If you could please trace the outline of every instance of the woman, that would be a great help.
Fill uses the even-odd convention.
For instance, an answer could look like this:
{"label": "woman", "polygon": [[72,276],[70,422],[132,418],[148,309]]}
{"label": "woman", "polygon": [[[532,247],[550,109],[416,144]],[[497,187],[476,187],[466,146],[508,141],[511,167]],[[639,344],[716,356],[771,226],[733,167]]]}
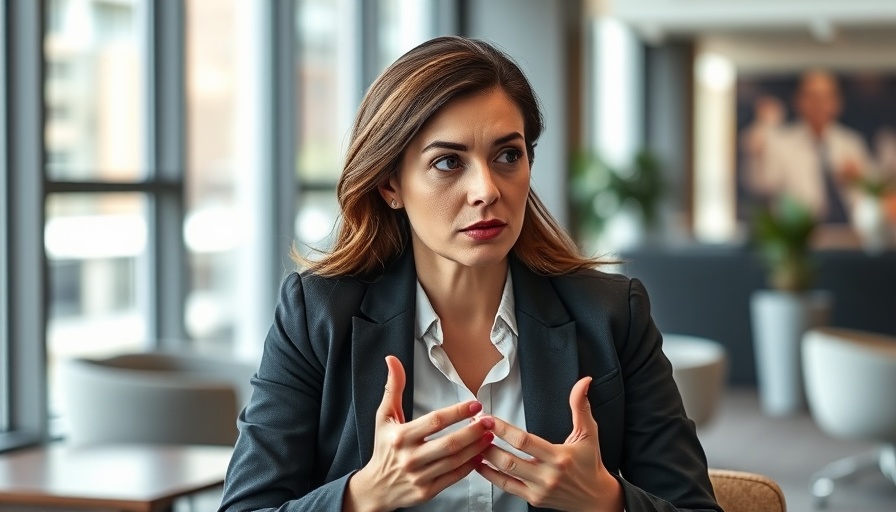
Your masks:
{"label": "woman", "polygon": [[253,379],[254,395],[238,421],[241,431],[228,473],[221,510],[472,510],[523,511],[533,506],[564,510],[718,510],[708,478],[705,458],[661,352],[661,337],[650,318],[646,293],[638,281],[590,270],[597,262],[579,256],[574,245],[530,189],[530,168],[542,123],[536,99],[524,75],[508,57],[483,42],[447,36],[426,42],[400,58],[373,83],[360,108],[337,192],[343,217],[333,250],[286,278],[259,370]]}

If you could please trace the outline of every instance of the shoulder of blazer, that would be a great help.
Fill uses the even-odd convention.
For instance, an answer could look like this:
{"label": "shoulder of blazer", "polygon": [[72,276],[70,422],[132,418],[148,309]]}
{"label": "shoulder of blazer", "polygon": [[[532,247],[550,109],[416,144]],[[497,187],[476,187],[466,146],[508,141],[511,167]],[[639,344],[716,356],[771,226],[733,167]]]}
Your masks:
{"label": "shoulder of blazer", "polygon": [[586,303],[592,308],[597,305],[607,308],[614,309],[622,307],[627,315],[629,307],[629,301],[633,283],[637,281],[624,275],[608,273],[589,269],[566,275],[556,276],[549,278],[562,301],[569,306],[574,306]]}
{"label": "shoulder of blazer", "polygon": [[300,274],[294,273],[288,278],[285,285],[291,289],[292,300],[302,300],[308,330],[319,333],[332,331],[332,325],[351,324],[352,317],[358,317],[378,323],[388,319],[413,305],[416,291],[416,275],[410,251],[404,251],[381,272],[362,276],[325,277],[306,271]]}
{"label": "shoulder of blazer", "polygon": [[570,321],[591,323],[610,322],[627,329],[631,314],[631,297],[635,294],[642,294],[643,288],[639,281],[620,274],[613,274],[591,269],[558,276],[549,276],[538,274],[529,269],[516,258],[512,258],[511,265],[514,282],[514,292],[517,310],[522,313],[534,317],[546,325],[557,325]]}
{"label": "shoulder of blazer", "polygon": [[633,322],[637,323],[649,316],[650,306],[646,291],[638,279],[619,274],[613,274],[595,270],[585,270],[571,274],[549,278],[560,301],[572,319],[577,322],[579,332],[587,338],[592,336],[599,337],[604,333],[610,334],[618,351],[622,350],[629,337]]}

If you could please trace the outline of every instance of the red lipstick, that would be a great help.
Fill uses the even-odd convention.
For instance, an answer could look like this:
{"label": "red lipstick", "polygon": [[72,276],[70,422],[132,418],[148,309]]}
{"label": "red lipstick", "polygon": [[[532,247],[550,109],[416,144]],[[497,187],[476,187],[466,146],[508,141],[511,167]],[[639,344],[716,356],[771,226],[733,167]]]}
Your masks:
{"label": "red lipstick", "polygon": [[461,230],[466,235],[475,240],[483,241],[492,239],[501,234],[506,227],[506,223],[498,220],[488,220],[475,223]]}

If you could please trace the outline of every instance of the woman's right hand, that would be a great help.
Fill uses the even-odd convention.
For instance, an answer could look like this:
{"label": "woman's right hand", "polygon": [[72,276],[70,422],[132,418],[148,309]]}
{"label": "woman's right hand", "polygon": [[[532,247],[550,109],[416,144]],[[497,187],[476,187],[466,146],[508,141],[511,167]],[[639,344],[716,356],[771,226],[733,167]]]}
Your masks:
{"label": "woman's right hand", "polygon": [[464,478],[480,463],[481,454],[491,443],[494,436],[489,430],[495,426],[493,418],[485,417],[455,431],[427,442],[427,438],[453,424],[473,417],[483,409],[479,402],[469,401],[437,410],[406,423],[402,408],[402,395],[406,379],[404,370],[399,360],[392,356],[386,356],[386,363],[389,371],[383,399],[377,411],[375,439],[371,461],[350,478],[344,504],[344,510],[357,512],[390,510],[413,506],[428,501],[444,489]]}

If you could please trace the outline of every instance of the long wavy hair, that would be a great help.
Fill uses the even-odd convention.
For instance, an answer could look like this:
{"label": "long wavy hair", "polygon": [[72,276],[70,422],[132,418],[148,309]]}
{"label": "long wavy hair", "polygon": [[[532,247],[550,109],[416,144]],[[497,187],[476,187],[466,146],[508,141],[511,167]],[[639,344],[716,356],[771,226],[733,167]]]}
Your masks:
{"label": "long wavy hair", "polygon": [[[404,211],[390,209],[378,192],[378,185],[397,172],[406,147],[427,120],[448,102],[457,97],[500,87],[515,103],[523,114],[525,143],[530,166],[534,161],[534,147],[544,127],[538,101],[526,77],[509,56],[483,41],[448,35],[430,40],[406,53],[385,70],[371,86],[361,104],[354,123],[342,173],[337,186],[337,194],[341,217],[333,249],[320,252],[318,259],[305,258],[293,248],[292,257],[302,267],[321,276],[359,276],[378,272],[401,254],[410,238],[410,227]],[[529,190],[522,229],[512,251],[520,261],[535,272],[550,275],[564,274],[596,266],[599,261],[582,256],[572,239],[551,215],[534,191]]]}

